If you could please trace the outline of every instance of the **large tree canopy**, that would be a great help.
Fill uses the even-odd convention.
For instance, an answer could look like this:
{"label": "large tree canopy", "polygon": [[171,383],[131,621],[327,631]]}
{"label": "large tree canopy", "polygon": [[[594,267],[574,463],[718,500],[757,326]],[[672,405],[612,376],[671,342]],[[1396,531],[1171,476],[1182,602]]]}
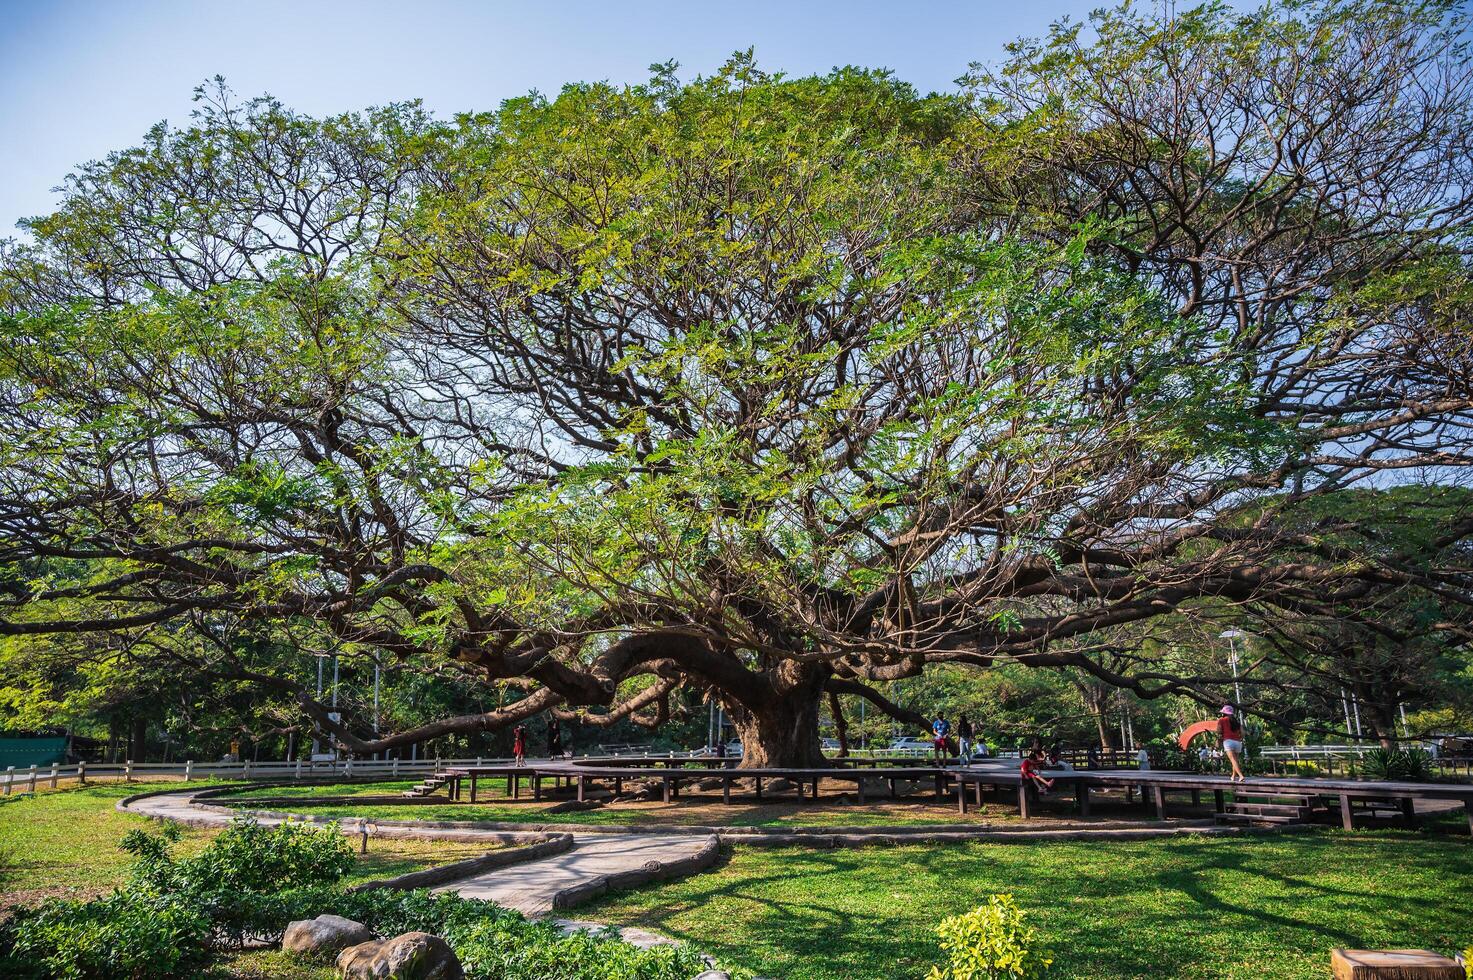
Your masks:
{"label": "large tree canopy", "polygon": [[[815,79],[768,76],[742,55],[714,76],[683,84],[664,66],[643,86],[580,85],[441,124],[409,105],[318,121],[264,99],[236,107],[217,89],[186,130],[155,129],[143,147],[85,167],[68,182],[65,204],[0,259],[0,631],[14,656],[46,649],[63,635],[187,633],[145,648],[206,679],[246,680],[289,695],[356,752],[555,711],[596,723],[661,719],[676,686],[708,692],[731,709],[753,764],[815,762],[818,708],[826,693],[857,694],[904,716],[871,686],[936,664],[1061,666],[1140,693],[1214,695],[1222,678],[1112,654],[1108,631],[1208,601],[1297,610],[1310,602],[1350,606],[1404,585],[1469,598],[1465,561],[1416,562],[1304,531],[1304,501],[1375,481],[1456,480],[1473,458],[1467,237],[1473,202],[1470,78],[1450,4],[1275,5],[1247,16],[1208,6],[1161,25],[1124,10],[1098,15],[1090,45],[1072,28],[1023,45],[957,96],[922,96],[886,74],[848,69]],[[357,718],[335,723],[296,680],[250,654],[290,633],[293,645],[458,669],[522,692],[510,705],[375,739]],[[1451,542],[1468,537],[1473,517],[1465,505],[1442,514]]]}

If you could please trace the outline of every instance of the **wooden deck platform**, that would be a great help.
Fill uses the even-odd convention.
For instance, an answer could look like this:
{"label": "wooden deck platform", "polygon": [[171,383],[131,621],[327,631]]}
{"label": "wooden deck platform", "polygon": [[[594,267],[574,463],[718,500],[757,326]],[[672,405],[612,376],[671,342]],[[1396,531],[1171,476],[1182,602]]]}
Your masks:
{"label": "wooden deck platform", "polygon": [[723,803],[732,803],[734,785],[741,780],[753,780],[754,799],[764,800],[764,784],[780,778],[792,784],[798,800],[817,798],[822,780],[853,782],[859,803],[867,802],[866,782],[885,780],[891,798],[898,795],[898,783],[929,783],[937,799],[945,799],[955,780],[956,769],[916,766],[836,768],[767,768],[760,770],[744,770],[726,767],[642,767],[561,762],[536,763],[520,766],[494,766],[447,769],[441,774],[449,777],[450,799],[461,799],[468,783],[470,802],[476,802],[479,782],[484,779],[505,779],[507,795],[519,800],[523,784],[529,786],[534,800],[541,800],[544,780],[552,780],[555,786],[575,785],[578,801],[586,800],[589,789],[600,784],[610,784],[615,795],[621,794],[625,782],[659,781],[665,803],[678,797],[682,784],[720,779]]}
{"label": "wooden deck platform", "polygon": [[[603,784],[620,796],[625,782],[659,782],[664,802],[678,798],[682,785],[719,780],[723,803],[732,803],[737,782],[751,779],[754,799],[770,799],[772,780],[788,781],[798,800],[817,799],[823,780],[854,783],[857,800],[865,803],[875,781],[885,781],[891,798],[897,797],[900,784],[924,783],[940,800],[954,792],[959,812],[966,813],[970,801],[980,806],[988,789],[1015,800],[1021,817],[1029,818],[1037,797],[1035,789],[1024,780],[1016,764],[1006,759],[968,766],[884,765],[895,760],[845,760],[860,763],[841,767],[736,769],[732,760],[688,759],[651,759],[533,760],[522,766],[504,765],[444,769],[451,799],[476,801],[481,780],[504,779],[508,796],[518,800],[525,785],[535,801],[542,799],[544,783],[551,780],[556,788],[575,787],[578,801],[586,800],[590,789]],[[1088,769],[1043,771],[1061,793],[1071,794],[1081,816],[1089,816],[1092,790],[1123,789],[1131,796],[1138,790],[1159,819],[1167,819],[1170,794],[1190,794],[1193,805],[1200,805],[1204,793],[1212,793],[1216,812],[1224,813],[1228,796],[1319,798],[1338,805],[1343,827],[1352,828],[1356,802],[1398,809],[1411,819],[1415,800],[1453,800],[1461,802],[1473,834],[1473,783],[1421,783],[1323,778],[1253,777],[1238,783],[1225,776],[1156,770]]]}
{"label": "wooden deck platform", "polygon": [[[1073,791],[1081,815],[1088,815],[1092,788],[1140,789],[1143,799],[1150,799],[1158,819],[1167,818],[1167,793],[1191,793],[1195,804],[1205,792],[1213,793],[1216,812],[1223,813],[1227,794],[1262,796],[1317,796],[1338,802],[1343,828],[1353,827],[1353,801],[1389,801],[1410,818],[1415,800],[1448,799],[1461,802],[1473,834],[1473,783],[1417,783],[1388,781],[1279,777],[1249,777],[1239,783],[1220,775],[1150,770],[1062,770],[1042,772],[1059,789]],[[973,790],[974,799],[981,802],[984,786],[1016,791],[1020,813],[1029,816],[1031,792],[1018,770],[999,765],[954,770],[959,810],[966,813],[968,786]]]}

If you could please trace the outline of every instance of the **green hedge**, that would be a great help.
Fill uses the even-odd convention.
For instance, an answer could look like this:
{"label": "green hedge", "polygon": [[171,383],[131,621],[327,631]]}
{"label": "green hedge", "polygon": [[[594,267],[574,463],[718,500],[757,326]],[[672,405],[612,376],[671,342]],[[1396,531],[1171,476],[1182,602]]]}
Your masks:
{"label": "green hedge", "polygon": [[441,936],[456,950],[469,980],[686,980],[707,968],[697,952],[681,946],[640,950],[609,935],[562,935],[558,929],[489,903],[425,891],[373,890],[347,893],[339,884],[354,862],[349,845],[336,829],[288,825],[270,829],[239,819],[196,857],[176,861],[169,852],[179,833],[170,826],[158,835],[132,831],[121,845],[136,857],[129,884],[105,898],[89,902],[55,901],[19,913],[0,928],[0,976],[26,980],[180,980],[199,976],[220,947],[240,947],[247,939],[278,941],[288,922],[330,913],[357,920],[382,937],[420,930]]}

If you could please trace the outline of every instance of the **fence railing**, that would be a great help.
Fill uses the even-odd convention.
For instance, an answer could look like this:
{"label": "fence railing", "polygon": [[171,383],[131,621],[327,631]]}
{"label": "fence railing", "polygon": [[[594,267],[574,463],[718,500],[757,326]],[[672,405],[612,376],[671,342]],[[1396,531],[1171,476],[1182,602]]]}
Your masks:
{"label": "fence railing", "polygon": [[[57,788],[63,783],[97,781],[131,782],[176,779],[186,782],[196,780],[253,780],[276,781],[409,778],[432,774],[446,768],[511,764],[511,758],[478,757],[457,759],[393,760],[272,761],[147,763],[143,762],[55,764],[17,768],[13,766],[0,771],[0,796]],[[1259,748],[1259,755],[1287,769],[1295,763],[1317,764],[1333,773],[1336,766],[1360,758],[1375,745],[1268,745]],[[598,745],[598,755],[670,759],[689,758],[704,754],[703,750],[658,752],[638,745]],[[1137,753],[1115,750],[1097,753],[1097,763],[1108,768],[1130,768],[1137,765]],[[1435,767],[1457,773],[1465,770],[1473,777],[1473,758],[1441,756],[1432,759]],[[1070,749],[1062,755],[1079,768],[1088,764],[1085,750]],[[929,754],[922,750],[910,752],[873,748],[871,755]],[[992,752],[994,758],[1017,758],[1017,750],[1003,749]]]}
{"label": "fence railing", "polygon": [[57,764],[25,767],[7,767],[0,775],[0,796],[9,796],[16,792],[34,792],[40,788],[56,788],[63,782],[111,781],[128,782],[176,778],[182,781],[214,779],[284,781],[365,778],[390,779],[432,774],[443,768],[511,763],[512,759],[482,757],[473,759],[383,760],[342,759],[333,761],[205,762],[146,763],[142,762]]}

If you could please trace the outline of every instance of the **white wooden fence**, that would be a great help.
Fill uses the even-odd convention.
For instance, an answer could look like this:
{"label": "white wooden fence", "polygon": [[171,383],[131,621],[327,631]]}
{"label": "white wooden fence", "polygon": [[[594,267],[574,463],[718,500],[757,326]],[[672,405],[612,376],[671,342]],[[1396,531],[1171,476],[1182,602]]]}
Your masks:
{"label": "white wooden fence", "polygon": [[434,773],[443,768],[511,763],[511,759],[477,758],[473,759],[389,760],[345,760],[310,762],[207,762],[147,763],[129,762],[108,764],[86,763],[19,768],[9,767],[0,773],[0,796],[9,796],[16,792],[33,792],[40,788],[57,788],[62,782],[137,781],[175,779],[186,781],[211,779],[281,781],[347,779],[388,779],[416,777]]}

